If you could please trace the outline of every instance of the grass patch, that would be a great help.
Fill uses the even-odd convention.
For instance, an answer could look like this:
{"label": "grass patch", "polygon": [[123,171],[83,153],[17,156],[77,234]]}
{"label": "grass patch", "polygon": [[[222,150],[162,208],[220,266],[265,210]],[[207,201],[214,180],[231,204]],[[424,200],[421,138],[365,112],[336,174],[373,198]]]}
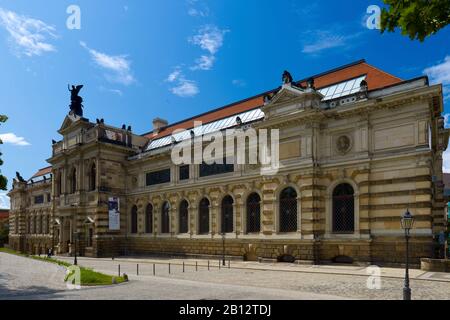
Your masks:
{"label": "grass patch", "polygon": [[[120,283],[125,282],[125,278],[121,277],[113,276],[97,272],[89,268],[80,267],[80,272],[81,286],[112,285],[114,277],[116,283]],[[6,253],[29,258],[40,261],[56,264],[64,267],[69,268],[72,264],[52,258],[35,256],[24,254],[8,248],[0,248],[0,252]],[[65,277],[64,281],[68,281],[70,274]]]}

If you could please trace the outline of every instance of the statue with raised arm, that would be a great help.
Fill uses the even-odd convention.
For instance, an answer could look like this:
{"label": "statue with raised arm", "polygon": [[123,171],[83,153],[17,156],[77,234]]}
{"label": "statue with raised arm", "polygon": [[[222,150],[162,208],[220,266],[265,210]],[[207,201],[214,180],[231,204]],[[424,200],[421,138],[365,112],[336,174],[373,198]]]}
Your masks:
{"label": "statue with raised arm", "polygon": [[21,176],[19,172],[16,172],[16,177],[19,182],[26,182],[22,176]]}
{"label": "statue with raised arm", "polygon": [[293,82],[293,79],[291,75],[288,71],[285,70],[283,73],[282,78],[283,84],[289,84]]}
{"label": "statue with raised arm", "polygon": [[83,109],[82,101],[83,103],[83,98],[78,95],[80,91],[83,87],[83,85],[79,85],[75,86],[73,84],[71,89],[69,84],[68,86],[68,90],[70,91],[71,95],[70,113],[74,115],[82,117],[83,115]]}

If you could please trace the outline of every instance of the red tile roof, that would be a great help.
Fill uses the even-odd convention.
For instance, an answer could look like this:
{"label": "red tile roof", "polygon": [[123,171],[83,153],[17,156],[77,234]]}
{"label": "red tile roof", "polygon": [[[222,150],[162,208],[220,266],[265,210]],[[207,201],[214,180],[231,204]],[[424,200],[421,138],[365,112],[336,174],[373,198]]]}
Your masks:
{"label": "red tile roof", "polygon": [[9,218],[9,210],[7,209],[0,209],[0,220],[7,219]]}
{"label": "red tile roof", "polygon": [[[318,89],[361,76],[366,75],[369,91],[402,82],[400,78],[394,76],[366,63],[364,59],[356,62],[301,80],[297,82],[305,86],[307,79],[314,78],[316,88]],[[204,124],[243,112],[263,106],[263,97],[267,94],[278,90],[278,88],[268,92],[225,106],[177,123],[168,126],[164,128],[157,134],[151,132],[144,135],[146,137],[152,139],[160,138],[170,135],[175,129],[186,129],[194,127],[194,121],[200,121]]]}
{"label": "red tile roof", "polygon": [[50,173],[51,173],[52,169],[52,167],[50,166],[48,167],[40,169],[37,173],[36,173],[31,177],[33,178],[39,177]]}

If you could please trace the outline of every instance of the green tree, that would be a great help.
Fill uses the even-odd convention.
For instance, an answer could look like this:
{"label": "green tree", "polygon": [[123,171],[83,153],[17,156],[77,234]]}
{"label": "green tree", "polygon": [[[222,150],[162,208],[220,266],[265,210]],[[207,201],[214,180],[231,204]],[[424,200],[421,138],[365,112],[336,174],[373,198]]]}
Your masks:
{"label": "green tree", "polygon": [[[5,176],[1,175],[1,170],[0,172],[0,190],[6,190],[7,186],[7,179]],[[6,122],[8,118],[4,115],[0,115],[0,123],[2,123]],[[0,165],[0,166],[3,165],[3,162],[0,157]],[[0,144],[2,144],[3,143],[0,138]],[[0,153],[0,156],[2,155],[1,151]]]}
{"label": "green tree", "polygon": [[450,0],[383,0],[385,4],[389,6],[387,9],[383,7],[381,14],[381,31],[383,34],[386,30],[392,33],[398,27],[403,35],[408,35],[412,40],[417,39],[422,42],[427,37],[436,33],[441,29],[450,24]]}

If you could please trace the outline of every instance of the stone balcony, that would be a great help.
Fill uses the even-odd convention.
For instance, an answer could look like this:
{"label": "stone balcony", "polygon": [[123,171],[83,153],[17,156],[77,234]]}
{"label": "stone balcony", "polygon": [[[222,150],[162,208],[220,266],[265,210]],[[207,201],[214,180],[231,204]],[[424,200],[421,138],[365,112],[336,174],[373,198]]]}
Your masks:
{"label": "stone balcony", "polygon": [[57,207],[76,207],[90,205],[97,205],[100,198],[98,191],[91,191],[89,192],[77,192],[73,194],[65,194],[61,195],[55,199]]}
{"label": "stone balcony", "polygon": [[74,149],[80,146],[94,142],[102,142],[135,149],[137,150],[145,144],[146,139],[140,136],[135,135],[130,131],[103,125],[98,125],[85,130],[82,130],[74,136],[65,136],[63,140],[53,144],[53,156],[63,153],[66,151]]}

